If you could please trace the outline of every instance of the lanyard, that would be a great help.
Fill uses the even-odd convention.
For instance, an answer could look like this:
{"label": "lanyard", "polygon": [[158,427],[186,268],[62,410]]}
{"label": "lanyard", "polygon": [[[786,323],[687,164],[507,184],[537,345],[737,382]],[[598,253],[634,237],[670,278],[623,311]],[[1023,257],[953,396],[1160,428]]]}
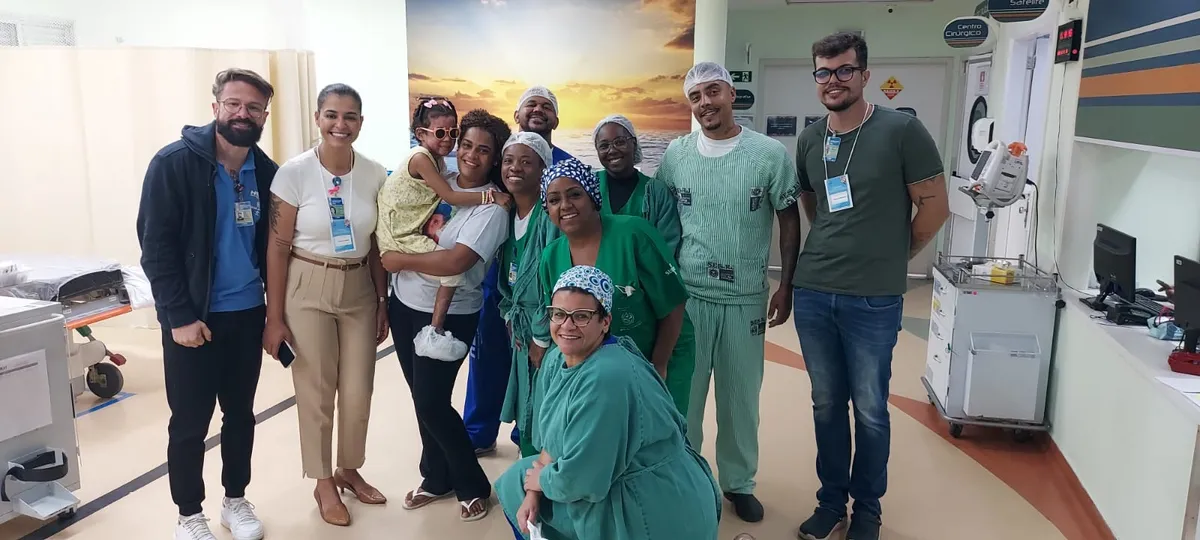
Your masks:
{"label": "lanyard", "polygon": [[[330,174],[333,176],[332,181],[332,187],[326,189],[327,194],[327,198],[332,199],[339,196],[343,180],[342,176]],[[319,179],[323,188],[325,184],[323,173],[326,170],[321,162],[319,149],[314,148],[314,152],[318,160],[318,171]],[[347,179],[351,179],[356,160],[356,152],[352,151],[351,160],[350,173],[346,175]],[[349,217],[348,199],[342,198],[345,211],[345,217]],[[332,204],[330,204],[330,212],[332,218]]]}
{"label": "lanyard", "polygon": [[[860,138],[862,129],[864,129],[865,123],[873,108],[873,105],[869,105],[859,126],[855,128],[859,132],[855,134],[855,138],[842,175],[847,174],[859,137]],[[828,161],[822,158],[826,179],[830,178],[828,170]],[[826,125],[828,132],[834,136],[838,136],[829,125],[828,116]],[[830,144],[828,136],[826,139],[826,145]]]}

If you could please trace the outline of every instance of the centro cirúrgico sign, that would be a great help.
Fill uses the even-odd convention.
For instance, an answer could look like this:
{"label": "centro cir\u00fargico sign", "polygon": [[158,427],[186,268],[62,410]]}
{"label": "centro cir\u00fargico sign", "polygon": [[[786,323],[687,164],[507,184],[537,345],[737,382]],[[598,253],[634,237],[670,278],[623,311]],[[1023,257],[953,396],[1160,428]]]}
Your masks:
{"label": "centro cir\u00fargico sign", "polygon": [[943,38],[948,46],[961,49],[978,47],[986,44],[991,36],[988,20],[981,17],[961,17],[951,21],[944,27]]}

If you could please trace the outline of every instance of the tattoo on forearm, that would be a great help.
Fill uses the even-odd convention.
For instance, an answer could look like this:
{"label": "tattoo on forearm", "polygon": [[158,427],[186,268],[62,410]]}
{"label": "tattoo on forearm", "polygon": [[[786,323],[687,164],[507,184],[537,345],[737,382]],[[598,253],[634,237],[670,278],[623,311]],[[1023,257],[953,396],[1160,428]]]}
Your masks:
{"label": "tattoo on forearm", "polygon": [[927,200],[934,199],[937,195],[923,195],[918,197],[916,204],[919,208],[924,206]]}

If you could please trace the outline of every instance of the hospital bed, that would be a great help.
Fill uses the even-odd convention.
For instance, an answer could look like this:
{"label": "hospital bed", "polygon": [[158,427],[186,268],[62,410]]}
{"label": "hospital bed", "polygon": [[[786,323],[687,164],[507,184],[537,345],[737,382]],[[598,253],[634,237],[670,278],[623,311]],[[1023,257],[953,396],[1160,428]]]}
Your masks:
{"label": "hospital bed", "polygon": [[[114,261],[61,256],[25,255],[16,256],[0,254],[0,295],[22,299],[56,302],[62,305],[68,349],[68,369],[73,398],[81,395],[85,388],[100,398],[109,399],[121,392],[124,382],[120,368],[126,361],[123,355],[110,351],[94,334],[91,325],[131,312],[134,307],[127,282],[139,280],[137,269],[125,269]],[[74,340],[74,333],[81,337],[82,341]]]}

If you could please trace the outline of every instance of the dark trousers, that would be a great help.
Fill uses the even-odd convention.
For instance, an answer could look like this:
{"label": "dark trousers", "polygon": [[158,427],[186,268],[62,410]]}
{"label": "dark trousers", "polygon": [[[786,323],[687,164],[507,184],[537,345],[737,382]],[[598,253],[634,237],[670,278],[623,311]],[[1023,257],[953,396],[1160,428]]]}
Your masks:
{"label": "dark trousers", "polygon": [[[456,379],[464,359],[448,362],[415,355],[413,340],[420,330],[431,323],[432,315],[411,309],[393,295],[389,300],[389,322],[401,367],[412,396],[422,445],[420,469],[423,479],[421,489],[432,494],[443,494],[454,490],[460,502],[487,497],[491,494],[491,485],[476,456],[462,419],[450,402]],[[479,317],[477,313],[470,315],[447,315],[444,329],[456,336],[474,335]]]}
{"label": "dark trousers", "polygon": [[[887,402],[891,372],[892,354],[900,333],[903,308],[903,296],[849,296],[796,288],[794,294],[794,319],[807,372],[811,380],[817,454],[817,475],[822,485],[816,495],[821,507],[838,515],[844,515],[848,498],[853,497],[855,518],[879,518],[882,511],[880,501],[887,489],[887,467],[890,451],[890,420]],[[847,403],[852,405],[854,419],[853,446]]]}
{"label": "dark trousers", "polygon": [[203,473],[205,443],[215,406],[219,402],[223,416],[221,430],[222,483],[227,498],[243,497],[251,477],[251,458],[255,431],[254,401],[262,364],[262,339],[265,322],[265,306],[248,310],[223,313],[211,313],[206,323],[213,338],[196,349],[175,344],[169,328],[163,328],[164,371],[167,401],[171,412],[169,424],[168,461],[169,482],[173,500],[183,516],[201,513],[205,492]]}
{"label": "dark trousers", "polygon": [[[483,284],[484,302],[478,326],[469,355],[469,368],[463,416],[467,431],[475,448],[488,448],[496,442],[499,430],[501,412],[507,392],[512,359],[512,352],[506,326],[499,309],[500,293],[496,283],[499,264],[494,262]],[[519,434],[515,426],[510,434],[515,445],[520,443]]]}

